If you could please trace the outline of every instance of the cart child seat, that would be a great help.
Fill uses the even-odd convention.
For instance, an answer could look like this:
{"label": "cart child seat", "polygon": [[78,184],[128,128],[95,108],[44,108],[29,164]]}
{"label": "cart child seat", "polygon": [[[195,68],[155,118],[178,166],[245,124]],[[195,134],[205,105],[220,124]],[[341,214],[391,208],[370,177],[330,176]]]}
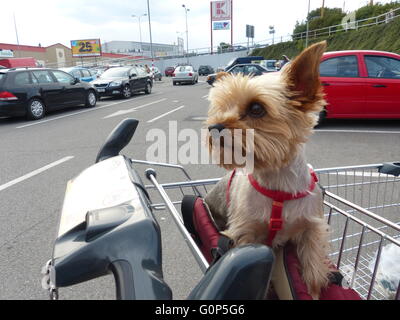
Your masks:
{"label": "cart child seat", "polygon": [[[220,233],[204,200],[200,197],[191,195],[186,195],[183,199],[181,208],[183,220],[187,229],[199,247],[208,262],[212,265],[225,254],[229,251],[232,245],[231,240]],[[271,291],[268,294],[268,298],[272,299],[289,300],[312,300],[302,279],[295,247],[289,243],[285,247],[275,250],[275,265],[273,270]],[[337,269],[332,275],[329,286],[321,292],[320,300],[361,300],[360,296],[352,289],[345,287],[344,278]]]}

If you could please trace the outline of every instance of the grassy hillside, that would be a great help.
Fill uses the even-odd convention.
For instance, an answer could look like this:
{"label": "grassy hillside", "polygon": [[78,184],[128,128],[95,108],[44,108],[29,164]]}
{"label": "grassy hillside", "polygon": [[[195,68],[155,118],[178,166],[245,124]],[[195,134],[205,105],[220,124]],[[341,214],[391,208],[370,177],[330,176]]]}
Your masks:
{"label": "grassy hillside", "polygon": [[[328,51],[345,50],[378,50],[394,52],[400,54],[400,18],[396,18],[395,20],[389,23],[375,26],[367,27],[357,30],[351,30],[347,32],[343,31],[329,37],[319,38],[315,39],[313,38],[309,39],[309,44],[327,39],[328,45]],[[251,55],[263,56],[267,59],[280,59],[283,54],[284,54],[291,58],[296,56],[305,48],[305,40],[299,40],[297,41],[281,43],[263,48],[254,49]]]}

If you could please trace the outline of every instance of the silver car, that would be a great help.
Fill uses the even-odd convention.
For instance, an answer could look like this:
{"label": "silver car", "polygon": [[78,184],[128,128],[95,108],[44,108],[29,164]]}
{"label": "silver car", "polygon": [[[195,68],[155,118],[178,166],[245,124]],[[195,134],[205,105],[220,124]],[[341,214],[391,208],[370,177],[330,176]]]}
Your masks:
{"label": "silver car", "polygon": [[176,67],[174,72],[173,75],[173,85],[184,83],[189,83],[194,84],[198,82],[198,78],[199,76],[197,70],[196,70],[191,66],[180,66]]}

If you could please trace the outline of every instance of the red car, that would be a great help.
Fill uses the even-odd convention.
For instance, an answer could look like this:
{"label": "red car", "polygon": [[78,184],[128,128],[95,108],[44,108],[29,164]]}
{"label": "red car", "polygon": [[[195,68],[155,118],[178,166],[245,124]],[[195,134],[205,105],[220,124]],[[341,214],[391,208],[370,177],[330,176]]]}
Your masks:
{"label": "red car", "polygon": [[379,51],[358,51],[347,51],[329,52],[323,55],[320,70],[321,79],[326,95],[327,104],[321,118],[382,118],[400,118],[400,55],[392,53]]}
{"label": "red car", "polygon": [[172,75],[174,72],[175,68],[173,67],[167,67],[165,70],[165,76],[168,77],[170,77],[168,76],[172,77]]}

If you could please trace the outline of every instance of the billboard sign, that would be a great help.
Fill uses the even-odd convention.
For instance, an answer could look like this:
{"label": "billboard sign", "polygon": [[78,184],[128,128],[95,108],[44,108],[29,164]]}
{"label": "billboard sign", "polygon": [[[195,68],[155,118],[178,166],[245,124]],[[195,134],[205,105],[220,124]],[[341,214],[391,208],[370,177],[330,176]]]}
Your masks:
{"label": "billboard sign", "polygon": [[216,21],[231,20],[231,2],[230,0],[226,0],[224,1],[217,1],[211,2],[211,17],[212,21]]}
{"label": "billboard sign", "polygon": [[84,40],[72,40],[71,42],[71,46],[72,56],[75,57],[86,57],[101,56],[101,46],[100,39],[88,39]]}
{"label": "billboard sign", "polygon": [[230,23],[229,21],[227,22],[213,22],[213,30],[230,30]]}
{"label": "billboard sign", "polygon": [[254,26],[250,25],[246,25],[246,37],[249,38],[254,38]]}
{"label": "billboard sign", "polygon": [[14,56],[14,52],[12,50],[0,49],[0,58],[13,58]]}

